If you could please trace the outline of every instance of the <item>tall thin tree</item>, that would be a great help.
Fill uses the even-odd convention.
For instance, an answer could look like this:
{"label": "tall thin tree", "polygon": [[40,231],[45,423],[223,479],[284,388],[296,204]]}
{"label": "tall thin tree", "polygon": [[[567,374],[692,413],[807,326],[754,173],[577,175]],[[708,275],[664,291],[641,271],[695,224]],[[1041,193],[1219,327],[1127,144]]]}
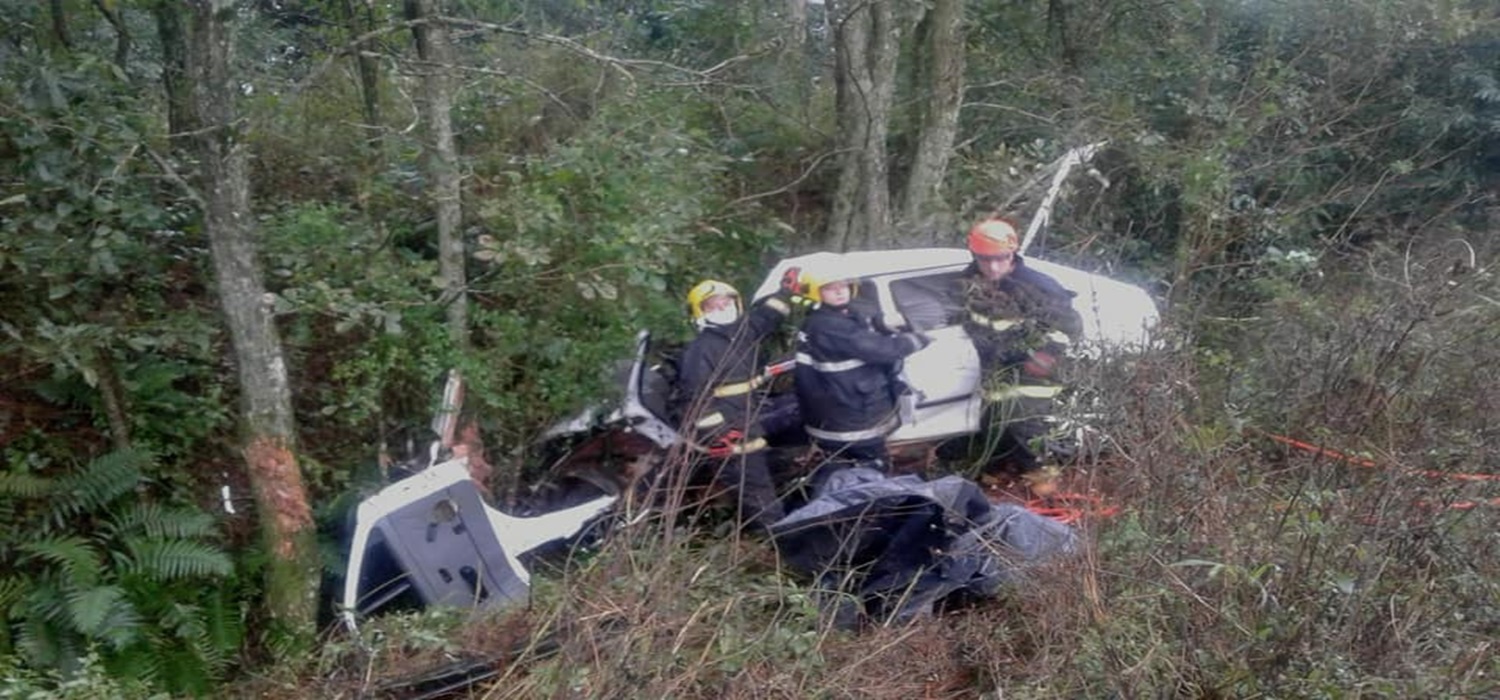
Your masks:
{"label": "tall thin tree", "polygon": [[955,140],[962,101],[965,65],[964,0],[934,0],[917,27],[914,45],[915,60],[914,71],[920,78],[915,81],[918,131],[909,171],[901,190],[899,219],[908,225],[931,236],[945,230],[951,217],[944,199],[944,180]]}
{"label": "tall thin tree", "polygon": [[[356,64],[361,94],[361,102],[365,128],[369,130],[367,141],[377,152],[381,135],[380,88],[380,66],[378,57],[365,45],[356,47]],[[341,6],[347,28],[352,35],[357,36],[376,30],[375,6],[373,2],[354,0],[343,0]]]}
{"label": "tall thin tree", "polygon": [[265,590],[269,614],[289,634],[309,639],[314,630],[319,567],[313,523],[295,446],[295,427],[288,370],[263,279],[250,196],[248,162],[236,100],[241,91],[233,75],[233,21],[236,15],[236,0],[190,0],[191,28],[186,56],[195,111],[202,126],[194,134],[204,212],[203,224],[213,261],[218,294],[231,339],[242,404],[242,452],[253,488],[262,536],[270,556]]}
{"label": "tall thin tree", "polygon": [[440,274],[450,339],[458,348],[467,346],[469,337],[464,245],[461,234],[461,182],[452,121],[452,91],[453,51],[436,0],[405,0],[406,18],[411,21],[420,65],[422,110],[426,126],[427,142],[424,149],[424,163],[430,179],[428,193],[433,202],[437,224]]}
{"label": "tall thin tree", "polygon": [[891,214],[886,147],[890,110],[894,95],[901,32],[894,0],[840,0],[828,3],[835,27],[835,76],[837,115],[842,153],[840,171],[827,233],[829,246],[839,249],[888,243],[891,239]]}
{"label": "tall thin tree", "polygon": [[176,0],[155,0],[151,6],[162,50],[161,78],[166,97],[168,130],[174,150],[184,147],[183,142],[187,134],[196,131],[197,115],[192,103],[192,95],[187,82],[186,46],[187,39],[183,23],[181,3]]}

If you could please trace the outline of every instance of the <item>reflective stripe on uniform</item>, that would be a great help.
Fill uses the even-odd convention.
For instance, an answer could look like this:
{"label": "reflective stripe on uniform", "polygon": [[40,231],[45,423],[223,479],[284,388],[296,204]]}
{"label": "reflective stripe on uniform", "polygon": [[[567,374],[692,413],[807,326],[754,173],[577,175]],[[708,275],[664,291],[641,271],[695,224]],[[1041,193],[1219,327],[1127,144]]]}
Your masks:
{"label": "reflective stripe on uniform", "polygon": [[763,376],[758,376],[746,381],[720,385],[713,390],[713,396],[717,398],[727,398],[741,396],[750,392],[760,387],[764,382]]}
{"label": "reflective stripe on uniform", "polygon": [[1045,336],[1048,341],[1061,345],[1068,345],[1071,343],[1071,339],[1066,334],[1061,331],[1054,330],[1047,333]]}
{"label": "reflective stripe on uniform", "polygon": [[992,319],[975,312],[970,312],[970,319],[975,323],[997,331],[1006,331],[1019,325],[1019,321],[1004,319]]}
{"label": "reflective stripe on uniform", "polygon": [[790,314],[791,309],[788,303],[776,297],[767,297],[763,303],[770,308],[785,316]]}
{"label": "reflective stripe on uniform", "polygon": [[984,398],[992,402],[1023,398],[1032,398],[1039,399],[1056,397],[1063,391],[1063,387],[1058,385],[1012,385],[984,393]]}
{"label": "reflective stripe on uniform", "polygon": [[716,412],[703,416],[694,423],[695,427],[701,429],[709,429],[717,427],[724,424],[726,420],[722,412]]}
{"label": "reflective stripe on uniform", "polygon": [[808,354],[799,352],[794,356],[798,364],[810,366],[817,371],[827,373],[833,373],[847,371],[865,366],[866,362],[859,359],[852,359],[828,362],[816,361]]}
{"label": "reflective stripe on uniform", "polygon": [[898,418],[892,414],[875,426],[867,429],[848,431],[832,431],[815,428],[811,426],[805,426],[805,430],[809,436],[822,440],[838,442],[854,442],[882,437],[898,428]]}

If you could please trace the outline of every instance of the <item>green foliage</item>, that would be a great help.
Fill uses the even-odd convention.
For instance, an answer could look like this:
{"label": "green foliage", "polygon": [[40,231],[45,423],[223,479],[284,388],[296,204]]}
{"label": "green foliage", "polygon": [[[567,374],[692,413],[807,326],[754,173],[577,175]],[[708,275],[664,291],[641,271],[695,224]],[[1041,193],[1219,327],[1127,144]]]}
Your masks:
{"label": "green foliage", "polygon": [[[213,519],[196,509],[164,505],[153,500],[143,473],[153,459],[141,452],[115,452],[100,457],[77,469],[28,469],[18,464],[0,480],[0,500],[6,520],[0,540],[0,560],[12,574],[0,581],[0,616],[14,631],[15,661],[34,674],[60,673],[68,679],[54,690],[66,698],[69,686],[91,678],[93,664],[117,675],[127,690],[134,679],[173,691],[203,693],[228,670],[243,633],[237,601],[232,597],[233,563],[217,544]],[[44,675],[29,675],[25,683],[43,683]]]}
{"label": "green foliage", "polygon": [[[50,375],[32,390],[65,395],[68,401],[93,408],[100,424],[104,423],[98,383],[117,376],[125,405],[137,400],[159,420],[133,422],[138,442],[168,459],[185,454],[223,424],[225,412],[213,392],[189,389],[194,382],[215,386],[213,369],[195,363],[214,361],[216,337],[204,310],[212,301],[188,298],[199,291],[193,262],[201,255],[183,230],[192,214],[176,192],[163,189],[157,176],[150,105],[114,64],[85,53],[67,56],[28,55],[5,61],[0,73],[0,116],[0,151],[11,166],[0,177],[0,322],[0,356],[20,367],[49,367]],[[161,367],[175,370],[164,377]]]}
{"label": "green foliage", "polygon": [[56,672],[11,665],[8,659],[0,659],[0,700],[95,700],[99,698],[108,698],[120,700],[167,700],[171,695],[153,689],[137,679],[119,677],[106,668],[98,653],[90,652],[84,656],[77,671],[67,675]]}
{"label": "green foliage", "polygon": [[503,194],[479,206],[486,232],[477,238],[474,256],[484,268],[472,278],[477,350],[467,375],[486,411],[514,439],[524,439],[536,426],[603,393],[616,361],[628,355],[632,335],[640,328],[683,328],[680,296],[703,275],[738,277],[755,273],[742,262],[769,238],[753,221],[707,222],[723,198],[714,185],[724,176],[726,162],[678,112],[664,108],[673,94],[643,94],[631,105],[614,107],[543,157],[532,158],[519,165],[495,164],[500,170],[487,176],[511,182]]}
{"label": "green foliage", "polygon": [[[451,361],[435,284],[436,263],[401,244],[405,223],[395,218],[379,222],[339,205],[307,204],[292,206],[263,221],[264,251],[267,261],[268,285],[276,295],[276,308],[286,327],[286,351],[299,369],[299,406],[303,428],[313,433],[354,431],[351,439],[321,441],[307,445],[314,462],[341,469],[359,455],[374,456],[369,447],[389,425],[431,416],[431,383]],[[344,474],[313,471],[308,476],[313,484],[340,485]]]}

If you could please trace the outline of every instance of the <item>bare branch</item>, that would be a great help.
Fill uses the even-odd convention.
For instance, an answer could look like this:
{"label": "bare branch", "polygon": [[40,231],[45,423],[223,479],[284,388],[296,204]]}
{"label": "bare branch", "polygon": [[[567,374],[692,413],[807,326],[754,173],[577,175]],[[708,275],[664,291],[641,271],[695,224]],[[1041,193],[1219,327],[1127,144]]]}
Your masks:
{"label": "bare branch", "polygon": [[579,122],[580,118],[573,109],[554,92],[530,79],[516,75],[503,69],[458,65],[447,65],[448,70],[494,76],[516,81],[539,93],[562,110],[568,117]]}
{"label": "bare branch", "polygon": [[698,69],[662,61],[646,59],[623,58],[601,53],[572,38],[532,31],[516,27],[470,19],[444,16],[434,19],[454,26],[516,36],[541,43],[554,45],[616,69],[633,84],[634,78],[627,69],[634,68],[658,68],[695,77],[701,82],[710,82],[714,75],[746,61],[774,50],[774,42],[751,53],[733,56],[707,68]]}
{"label": "bare branch", "polygon": [[823,153],[816,157],[810,165],[800,175],[781,187],[771,190],[739,198],[729,202],[723,207],[727,209],[745,203],[787,192],[810,176],[825,159],[845,153],[853,149],[838,149]]}
{"label": "bare branch", "polygon": [[1015,107],[995,103],[975,102],[965,102],[961,108],[967,108],[980,107],[1012,112],[1019,114],[1041,121],[1050,125],[1056,125],[1056,119],[1043,116]]}
{"label": "bare branch", "polygon": [[166,159],[147,146],[145,150],[148,156],[157,164],[169,181],[181,188],[184,193],[196,206],[201,211],[206,210],[206,202],[201,193],[184,179]]}

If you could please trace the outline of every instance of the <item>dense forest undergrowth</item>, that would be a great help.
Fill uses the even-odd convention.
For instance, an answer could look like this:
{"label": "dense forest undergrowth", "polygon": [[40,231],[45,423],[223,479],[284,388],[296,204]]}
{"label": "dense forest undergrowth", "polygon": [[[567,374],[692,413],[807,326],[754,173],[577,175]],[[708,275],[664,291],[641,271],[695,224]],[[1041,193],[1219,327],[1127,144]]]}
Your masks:
{"label": "dense forest undergrowth", "polygon": [[[462,662],[487,671],[472,697],[1481,697],[1499,692],[1500,580],[1497,562],[1500,289],[1495,277],[1500,100],[1500,16],[1485,2],[979,2],[429,2],[0,2],[0,608],[0,697],[401,697],[391,682]],[[1082,553],[1034,570],[999,597],[906,625],[835,631],[765,542],[725,535],[725,527],[641,521],[537,582],[528,607],[483,615],[451,610],[372,619],[357,637],[316,622],[317,573],[343,561],[336,526],[354,500],[382,484],[382,463],[434,414],[436,377],[459,367],[496,494],[536,471],[535,437],[550,423],[611,390],[609,373],[641,327],[678,340],[689,334],[681,295],[706,275],[751,287],[782,253],[960,243],[964,222],[997,211],[1029,218],[1063,152],[1107,142],[1068,182],[1032,253],[1148,287],[1165,311],[1157,348],[1085,364],[1074,389],[1089,396],[1101,447],[1067,469],[1070,486],[1109,501],[1111,513],[1081,521]]]}

